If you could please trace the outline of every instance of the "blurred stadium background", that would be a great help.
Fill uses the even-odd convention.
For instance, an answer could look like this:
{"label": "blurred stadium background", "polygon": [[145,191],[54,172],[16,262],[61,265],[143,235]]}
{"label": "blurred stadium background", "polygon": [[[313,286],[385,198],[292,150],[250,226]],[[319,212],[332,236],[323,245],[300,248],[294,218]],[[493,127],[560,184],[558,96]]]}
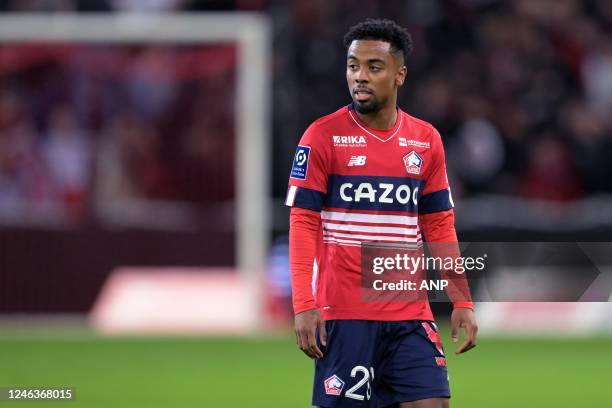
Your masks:
{"label": "blurred stadium background", "polygon": [[[411,31],[415,45],[407,82],[399,97],[402,108],[435,124],[443,136],[457,211],[458,232],[461,241],[612,241],[612,2],[604,0],[391,0],[349,1],[201,0],[0,0],[0,364],[0,387],[75,387],[75,406],[309,407],[312,364],[293,344],[287,247],[288,211],[282,204],[294,148],[309,122],[347,103],[342,37],[349,26],[367,17],[391,17]],[[612,363],[612,310],[610,303],[478,304],[483,331],[477,350],[449,361],[454,407],[612,406],[612,392],[603,384]],[[434,305],[442,323],[450,310],[447,304]],[[446,351],[454,349],[443,323]]]}

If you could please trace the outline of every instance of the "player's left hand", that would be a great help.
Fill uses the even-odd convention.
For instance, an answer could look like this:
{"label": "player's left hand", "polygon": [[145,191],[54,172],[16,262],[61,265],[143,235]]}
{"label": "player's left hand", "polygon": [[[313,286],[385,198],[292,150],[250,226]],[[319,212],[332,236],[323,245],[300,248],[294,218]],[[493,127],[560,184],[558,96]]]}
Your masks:
{"label": "player's left hand", "polygon": [[464,328],[465,338],[465,342],[454,351],[457,355],[468,351],[475,347],[476,347],[476,341],[478,328],[473,310],[468,308],[455,308],[452,313],[451,320],[451,336],[453,343],[458,343],[458,336],[460,328]]}

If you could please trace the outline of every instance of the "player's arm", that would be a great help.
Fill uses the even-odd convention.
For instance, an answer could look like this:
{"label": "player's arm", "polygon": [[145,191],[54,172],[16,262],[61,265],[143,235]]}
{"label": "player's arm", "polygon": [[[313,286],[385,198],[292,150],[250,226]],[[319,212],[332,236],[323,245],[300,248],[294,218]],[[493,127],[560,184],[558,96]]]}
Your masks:
{"label": "player's arm", "polygon": [[317,328],[319,332],[321,344],[326,346],[326,336],[325,323],[316,306],[315,300],[312,294],[312,287],[313,267],[316,254],[316,249],[320,226],[320,212],[295,207],[291,209],[290,218],[289,244],[290,256],[290,265],[292,281],[292,295],[295,318],[295,328],[296,342],[300,349],[311,358],[321,358],[323,354],[316,342]]}
{"label": "player's arm", "polygon": [[[440,135],[434,130],[432,144],[432,162],[425,181],[425,187],[419,202],[419,222],[423,234],[429,245],[432,256],[444,258],[449,257],[456,259],[461,256],[455,229],[453,204],[445,168],[445,157]],[[459,274],[452,270],[440,270],[441,278],[448,280],[447,293],[453,305],[453,312],[451,318],[451,333],[453,342],[457,343],[459,330],[464,328],[465,340],[456,351],[456,353],[463,353],[476,346],[477,330],[476,320],[473,311],[473,305],[467,280],[464,273]]]}
{"label": "player's arm", "polygon": [[[454,351],[458,354],[468,351],[476,346],[478,328],[473,311],[473,305],[465,273],[459,274],[452,270],[439,270],[442,278],[449,282],[446,291],[453,304],[453,310],[451,318],[451,336],[454,343],[458,343],[458,335],[461,328],[465,331],[465,341]],[[424,235],[429,244],[431,254],[435,257],[457,259],[461,257],[454,226],[454,212],[452,208],[444,211],[420,215],[419,220]]]}
{"label": "player's arm", "polygon": [[312,289],[313,268],[315,260],[321,225],[320,212],[325,196],[330,155],[329,149],[324,140],[318,136],[315,128],[311,126],[304,134],[296,150],[285,204],[291,207],[289,239],[290,255],[290,265],[292,281],[292,297],[295,316],[295,328],[296,342],[301,350],[311,358],[321,358],[323,354],[316,341],[317,329],[319,334],[322,346],[326,344],[325,322],[317,308]]}

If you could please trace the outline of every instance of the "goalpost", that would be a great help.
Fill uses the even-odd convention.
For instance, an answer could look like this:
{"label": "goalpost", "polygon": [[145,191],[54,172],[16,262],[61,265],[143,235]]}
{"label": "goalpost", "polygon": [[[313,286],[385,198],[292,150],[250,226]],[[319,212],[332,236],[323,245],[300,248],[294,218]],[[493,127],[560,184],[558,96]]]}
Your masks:
{"label": "goalpost", "polygon": [[235,218],[236,222],[236,267],[249,286],[250,319],[256,328],[261,322],[263,298],[262,285],[269,245],[271,136],[270,119],[271,91],[271,76],[270,71],[271,49],[270,23],[263,14],[242,13],[211,13],[133,14],[129,13],[97,14],[55,13],[51,14],[11,13],[0,15],[0,43],[57,42],[69,42],[119,44],[126,43],[153,44],[216,43],[231,42],[237,45],[237,67],[235,111],[236,115],[236,149],[235,154],[236,176],[235,184],[236,200]]}

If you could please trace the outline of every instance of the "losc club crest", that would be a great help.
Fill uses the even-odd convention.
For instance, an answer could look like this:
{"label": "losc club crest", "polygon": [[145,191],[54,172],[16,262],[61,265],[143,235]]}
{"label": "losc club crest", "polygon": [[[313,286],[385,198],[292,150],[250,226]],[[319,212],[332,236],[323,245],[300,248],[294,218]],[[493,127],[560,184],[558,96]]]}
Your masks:
{"label": "losc club crest", "polygon": [[413,150],[404,156],[403,159],[407,172],[411,174],[419,175],[421,171],[423,160],[417,152]]}
{"label": "losc club crest", "polygon": [[331,395],[340,395],[345,384],[338,376],[335,374],[328,378],[324,381],[325,389],[326,394]]}

